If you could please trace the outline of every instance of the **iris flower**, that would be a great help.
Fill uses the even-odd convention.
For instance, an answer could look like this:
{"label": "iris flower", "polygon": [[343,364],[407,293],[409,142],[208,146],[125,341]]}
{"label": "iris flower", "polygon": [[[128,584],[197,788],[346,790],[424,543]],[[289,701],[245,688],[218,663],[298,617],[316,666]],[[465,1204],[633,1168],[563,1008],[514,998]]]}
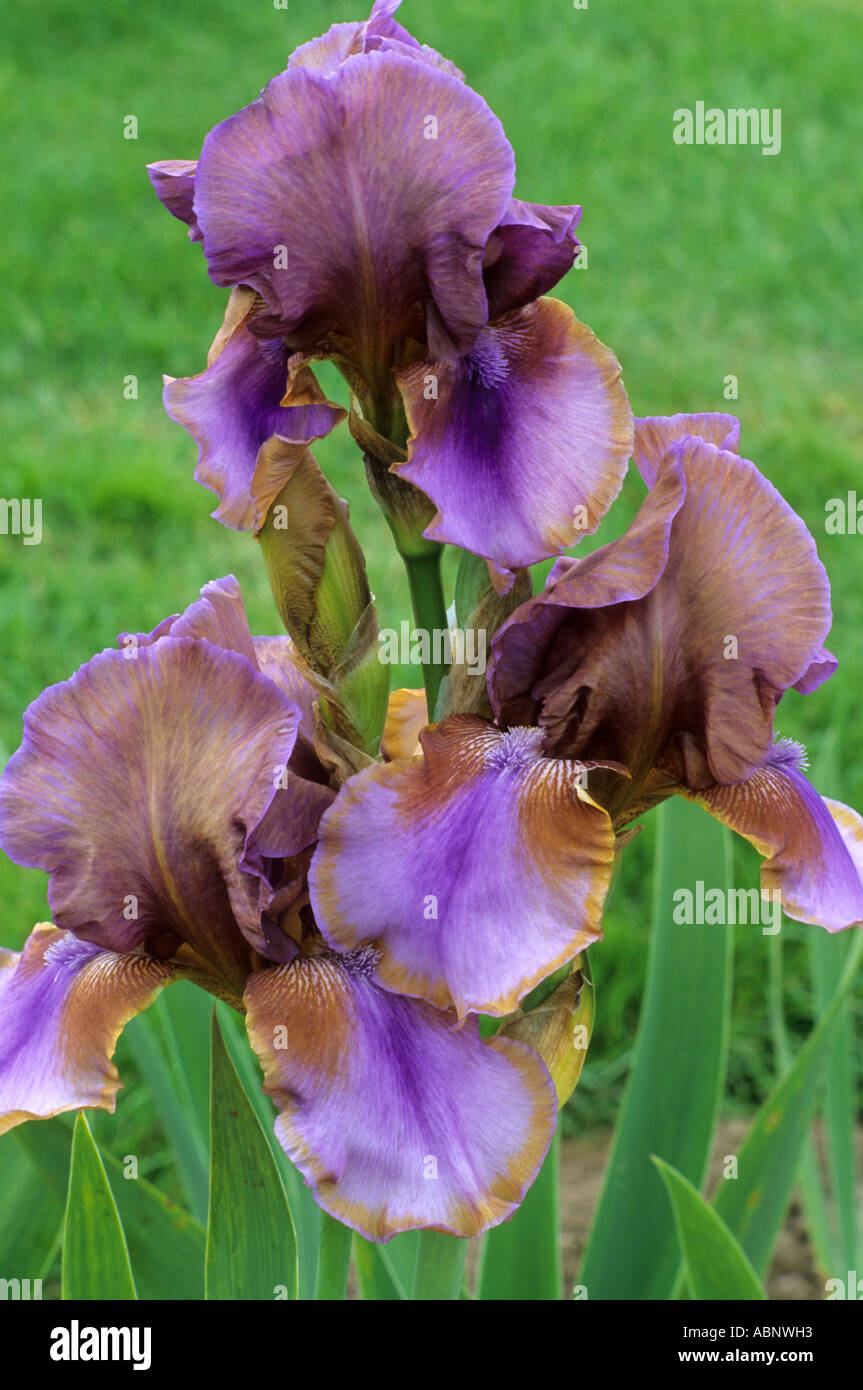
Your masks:
{"label": "iris flower", "polygon": [[393,18],[399,0],[376,0],[368,22],[340,25],[296,51],[260,98],[210,131],[197,162],[171,160],[150,166],[151,181],[164,204],[202,244],[212,281],[234,291],[206,373],[166,385],[166,408],[199,442],[198,479],[220,495],[216,518],[235,527],[259,530],[277,488],[259,475],[259,449],[275,433],[301,447],[333,428],[344,413],[326,401],[307,364],[330,357],[345,374],[362,418],[354,433],[393,441],[392,471],[427,495],[438,509],[424,535],[483,554],[500,573],[554,555],[596,527],[619,491],[631,446],[632,416],[615,358],[564,304],[543,297],[573,264],[580,207],[530,204],[514,198],[514,155],[498,119],[451,64],[413,39]]}
{"label": "iris flower", "polygon": [[308,904],[305,874],[321,814],[336,797],[315,757],[310,721],[312,692],[293,666],[288,638],[251,638],[238,584],[230,578],[208,585],[187,612],[92,658],[71,680],[46,690],[26,712],[24,742],[0,780],[0,841],[13,860],[48,872],[53,924],[38,924],[20,954],[0,950],[0,1133],[22,1122],[84,1107],[114,1108],[119,1081],[111,1057],[121,1028],[173,980],[188,977],[241,1010],[264,1073],[264,1086],[278,1106],[277,1135],[327,1211],[374,1240],[420,1226],[471,1236],[513,1213],[538,1170],[555,1125],[556,1094],[545,1065],[531,1048],[509,1038],[480,1039],[477,1023],[379,987],[373,946],[341,954],[323,940]]}
{"label": "iris flower", "polygon": [[[617,838],[635,818],[674,793],[690,798],[751,842],[763,856],[762,890],[779,892],[787,915],[834,930],[863,922],[863,821],[851,808],[819,796],[803,773],[803,750],[774,734],[775,707],[789,688],[808,694],[833,673],[837,663],[823,645],[831,624],[828,581],[807,528],[753,464],[739,456],[739,422],[719,414],[638,420],[634,457],[650,492],[626,534],[581,560],[558,559],[541,594],[518,607],[493,639],[487,686],[496,721],[456,714],[422,734],[423,754],[359,773],[324,815],[310,878],[316,919],[329,944],[344,951],[370,943],[380,952],[375,976],[384,984],[467,1010],[506,1014],[536,981],[600,936],[600,913]],[[430,891],[441,898],[436,921],[422,922],[421,902]],[[371,862],[389,885],[384,902],[372,891]]]}

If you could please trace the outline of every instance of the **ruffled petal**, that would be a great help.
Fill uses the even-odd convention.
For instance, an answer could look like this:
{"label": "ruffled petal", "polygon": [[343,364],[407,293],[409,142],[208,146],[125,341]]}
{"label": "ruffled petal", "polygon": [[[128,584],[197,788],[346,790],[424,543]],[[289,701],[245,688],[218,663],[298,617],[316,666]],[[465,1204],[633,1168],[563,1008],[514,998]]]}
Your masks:
{"label": "ruffled petal", "polygon": [[[71,680],[46,690],[25,714],[23,743],[0,780],[0,841],[10,858],[51,874],[48,896],[55,922],[100,946],[123,952],[143,946],[165,957],[182,941],[193,948],[217,977],[241,991],[248,968],[250,944],[261,950],[260,916],[272,893],[259,865],[252,837],[272,804],[295,743],[300,710],[244,658],[205,641],[168,636],[134,652],[105,651],[81,668]],[[280,850],[285,857],[303,847],[286,832]]]}
{"label": "ruffled petal", "polygon": [[497,719],[505,725],[531,724],[540,716],[553,745],[573,733],[573,715],[581,690],[590,690],[591,705],[603,700],[603,711],[596,710],[589,728],[595,730],[616,707],[618,693],[615,686],[581,668],[590,658],[590,641],[581,636],[582,627],[590,624],[594,633],[614,624],[613,613],[595,612],[642,601],[657,586],[667,566],[673,521],[685,500],[686,486],[681,469],[669,468],[645,500],[625,535],[581,559],[562,558],[551,568],[544,591],[520,606],[501,626],[492,640],[487,679],[490,698]]}
{"label": "ruffled petal", "polygon": [[260,530],[269,507],[285,479],[258,471],[259,451],[268,439],[276,435],[294,444],[297,461],[304,455],[310,441],[328,434],[345,416],[345,411],[327,401],[307,367],[291,383],[293,396],[302,396],[303,404],[285,404],[291,355],[279,340],[259,340],[244,323],[236,327],[206,371],[189,379],[166,379],[164,402],[168,416],[185,427],[199,445],[199,459],[194,479],[219,496],[220,503],[212,515],[225,525],[238,530]]}
{"label": "ruffled petal", "polygon": [[[785,690],[801,681],[804,688],[829,673],[829,657],[821,646],[831,624],[828,580],[807,527],[751,463],[700,438],[685,436],[662,455],[655,484],[629,536],[580,562],[562,560],[551,573],[544,594],[517,612],[495,639],[489,678],[496,712],[506,720],[523,719],[527,702],[549,734],[549,748],[566,756],[615,758],[632,773],[631,794],[662,757],[684,756],[686,784],[693,788],[744,781],[765,761],[772,742],[775,703]],[[615,597],[619,560],[654,555],[661,564],[662,536],[668,557],[654,582],[629,596],[625,584]],[[678,501],[682,479],[686,500]],[[646,577],[656,572],[651,560]]]}
{"label": "ruffled petal", "polygon": [[388,370],[395,342],[416,322],[417,306],[430,297],[458,350],[469,348],[488,315],[481,265],[488,237],[506,211],[514,181],[514,157],[499,122],[481,98],[445,71],[397,52],[358,53],[327,76],[301,65],[273,78],[260,99],[217,127],[207,136],[196,174],[196,209],[212,280],[219,285],[252,285],[275,313],[280,331],[297,349],[312,350],[335,333],[350,341],[369,380]]}
{"label": "ruffled petal", "polygon": [[761,869],[762,892],[779,894],[783,911],[792,918],[837,931],[863,921],[863,819],[850,807],[821,797],[800,770],[801,750],[795,745],[781,740],[773,749],[766,763],[742,784],[713,787],[699,794],[701,804],[723,823],[749,840],[766,860]]}
{"label": "ruffled petal", "polygon": [[473,351],[460,359],[413,365],[396,373],[411,428],[407,462],[395,464],[392,470],[428,494],[439,510],[424,535],[481,554],[502,571],[523,567],[560,552],[597,527],[620,490],[632,444],[632,417],[616,359],[561,301],[544,299],[498,321],[481,334]]}
{"label": "ruffled petal", "polygon": [[174,973],[172,967],[141,954],[113,954],[48,924],[36,925],[21,954],[0,950],[0,1134],[27,1120],[47,1118],[71,1110],[94,1107],[114,1111],[120,1082],[112,1059],[117,1039],[125,1024],[149,1005]]}
{"label": "ruffled petal", "polygon": [[636,417],[633,457],[646,485],[651,488],[655,485],[662,462],[672,445],[689,436],[694,436],[732,453],[739,454],[740,444],[740,421],[732,415],[715,412],[697,414],[680,413],[667,417]]}
{"label": "ruffled petal", "polygon": [[492,235],[486,249],[484,276],[489,305],[489,319],[494,320],[545,295],[571,268],[580,244],[574,233],[582,214],[581,206],[549,206],[513,199],[504,218]]}
{"label": "ruffled petal", "polygon": [[189,236],[192,241],[202,240],[194,212],[194,186],[197,161],[189,160],[166,160],[147,165],[147,171],[154,189],[161,202],[172,215],[189,226]]}
{"label": "ruffled petal", "polygon": [[284,1149],[314,1187],[317,1202],[334,1216],[372,1240],[384,1241],[401,1231],[425,1227],[471,1237],[513,1214],[535,1176],[550,1141],[555,1121],[555,1092],[545,1066],[528,1047],[501,1038],[481,1042],[474,1018],[458,1027],[453,1015],[379,989],[372,979],[373,952],[363,951],[345,956],[328,953],[253,974],[245,994],[248,1034],[265,1072],[265,1089],[281,1111],[275,1130]]}
{"label": "ruffled petal", "polygon": [[443,1009],[453,1004],[461,1016],[472,1011],[505,1016],[537,982],[601,936],[600,919],[614,856],[614,837],[609,819],[583,789],[584,765],[542,756],[540,729],[517,729],[504,733],[478,716],[456,715],[422,733],[423,757],[369,768],[348,781],[323,819],[308,882],[317,924],[332,946],[347,951],[372,942],[380,954],[375,976],[385,988],[426,998]]}

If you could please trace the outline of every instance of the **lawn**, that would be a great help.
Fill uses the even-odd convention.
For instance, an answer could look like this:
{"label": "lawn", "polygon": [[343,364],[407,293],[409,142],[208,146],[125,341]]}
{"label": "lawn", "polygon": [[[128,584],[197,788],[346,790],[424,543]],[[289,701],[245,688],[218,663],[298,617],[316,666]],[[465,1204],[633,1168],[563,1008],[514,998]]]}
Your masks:
{"label": "lawn", "polygon": [[[588,262],[555,290],[618,353],[635,413],[731,409],[741,417],[743,450],[776,484],[814,533],[833,585],[838,675],[813,697],[788,694],[780,709],[780,732],[808,742],[816,767],[832,738],[836,780],[822,790],[863,807],[863,643],[863,536],[825,534],[826,504],[863,483],[860,396],[860,12],[855,0],[742,0],[594,1],[578,10],[567,0],[406,0],[403,17],[414,33],[453,58],[502,119],[517,155],[519,196],[541,202],[581,202]],[[42,499],[44,535],[38,547],[0,535],[0,759],[18,747],[23,709],[44,686],[63,679],[123,629],[144,630],[191,601],[205,580],[233,571],[242,582],[254,631],[278,626],[255,543],[209,520],[214,500],[192,480],[195,445],[161,410],[161,376],[199,372],[226,296],[208,283],[201,254],[153,197],[143,166],[154,158],[195,157],[210,126],[251,100],[297,44],[361,10],[332,0],[294,0],[283,10],[264,0],[143,0],[134,7],[116,0],[18,0],[2,18],[4,335],[0,344],[2,496]],[[648,933],[652,828],[631,847],[606,922],[606,941],[590,954],[599,989],[597,1029],[574,1113],[584,1123],[613,1118],[639,1008]],[[771,1068],[763,939],[755,928],[740,927],[729,1103],[744,1107],[763,1093]],[[317,455],[335,487],[351,501],[353,522],[364,545],[384,627],[408,617],[406,586],[346,430],[321,443]],[[679,146],[672,139],[674,111],[701,101],[720,107],[780,108],[782,152],[766,158],[758,147]],[[1,861],[0,941],[15,946],[46,912],[43,875]],[[788,1013],[793,1029],[808,1027],[804,929],[790,928]],[[633,478],[595,545],[620,532],[638,504],[642,486]],[[755,884],[755,856],[739,852],[738,883]],[[737,400],[723,396],[729,377],[737,378]],[[137,139],[127,139],[128,115],[137,118]],[[420,682],[405,669],[396,681]]]}

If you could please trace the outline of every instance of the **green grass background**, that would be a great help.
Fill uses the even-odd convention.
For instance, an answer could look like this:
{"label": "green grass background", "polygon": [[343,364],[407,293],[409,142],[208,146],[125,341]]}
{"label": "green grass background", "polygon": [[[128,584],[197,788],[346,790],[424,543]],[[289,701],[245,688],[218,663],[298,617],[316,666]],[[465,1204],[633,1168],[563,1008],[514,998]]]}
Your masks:
{"label": "green grass background", "polygon": [[[589,263],[555,290],[616,350],[636,413],[729,409],[742,417],[743,447],[810,525],[833,582],[838,675],[807,701],[791,692],[781,706],[779,728],[818,749],[826,733],[839,733],[841,785],[823,788],[863,808],[863,720],[860,716],[863,536],[825,536],[825,503],[863,484],[860,399],[861,15],[857,0],[662,0],[594,0],[582,11],[564,0],[406,0],[400,16],[419,38],[452,56],[501,117],[517,154],[519,196],[545,202],[581,202]],[[222,315],[225,293],[209,285],[201,253],[152,195],[143,166],[154,158],[195,157],[209,127],[251,100],[297,45],[341,19],[362,17],[361,0],[291,0],[286,12],[263,0],[139,0],[20,0],[3,10],[0,64],[3,332],[0,338],[0,495],[43,498],[45,539],[39,548],[0,536],[0,752],[18,747],[23,707],[126,629],[144,629],[191,601],[206,580],[232,570],[243,583],[253,631],[276,631],[277,622],[255,544],[208,519],[215,500],[192,481],[196,447],[161,408],[161,376],[197,373]],[[599,984],[597,1031],[578,1102],[583,1123],[613,1117],[638,1015],[648,930],[652,828],[631,847],[592,965]],[[351,505],[385,626],[408,616],[406,587],[349,436],[343,430],[318,447],[320,462]],[[765,1002],[766,949],[758,929],[741,927],[730,1081],[731,1104],[746,1105],[764,1091],[772,1067]],[[676,146],[671,113],[700,99],[709,105],[782,108],[782,151],[771,159],[755,148]],[[43,876],[0,860],[0,941],[16,946],[46,910]],[[789,1015],[795,1028],[809,1024],[803,945],[789,954]],[[638,504],[641,485],[632,478],[598,542],[620,532]],[[740,850],[738,882],[756,884],[754,856]],[[724,377],[738,377],[739,401],[723,400]],[[122,138],[127,114],[138,117],[138,140]],[[123,399],[126,376],[139,378],[138,400]]]}

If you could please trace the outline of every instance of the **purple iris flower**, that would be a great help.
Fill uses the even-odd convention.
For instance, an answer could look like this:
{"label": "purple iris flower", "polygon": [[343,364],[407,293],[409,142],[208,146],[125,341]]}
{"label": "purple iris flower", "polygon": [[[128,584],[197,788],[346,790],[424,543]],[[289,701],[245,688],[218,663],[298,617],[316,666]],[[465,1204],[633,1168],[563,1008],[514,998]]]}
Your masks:
{"label": "purple iris flower", "polygon": [[[330,944],[345,951],[371,941],[380,953],[376,974],[381,983],[467,1010],[505,1014],[542,977],[600,935],[601,911],[618,833],[642,813],[674,793],[693,799],[754,844],[763,856],[762,890],[778,890],[787,915],[834,930],[863,922],[863,821],[854,810],[819,796],[804,775],[802,749],[774,735],[775,707],[789,687],[808,694],[833,673],[837,663],[823,645],[831,624],[828,581],[807,528],[753,464],[739,456],[739,422],[716,414],[644,419],[636,423],[635,460],[650,491],[627,534],[581,560],[558,559],[542,593],[516,610],[494,637],[487,684],[496,721],[455,714],[422,735],[423,754],[359,773],[323,817],[310,880],[317,922]],[[389,885],[383,905],[370,888],[372,861]],[[435,921],[422,922],[424,894],[439,895]]]}
{"label": "purple iris flower", "polygon": [[245,1012],[247,1031],[278,1109],[277,1135],[325,1209],[373,1240],[407,1229],[431,1227],[462,1235],[474,1235],[513,1213],[536,1174],[554,1130],[555,1088],[539,1055],[514,1039],[481,1040],[477,1023],[381,988],[374,976],[375,949],[335,952],[318,932],[308,902],[306,874],[321,814],[336,798],[314,753],[311,719],[312,691],[293,664],[288,638],[251,638],[237,581],[230,578],[209,584],[189,610],[92,658],[70,681],[46,690],[27,711],[23,744],[0,779],[0,843],[13,860],[48,872],[53,924],[38,924],[20,954],[0,950],[0,1129],[82,1107],[114,1108],[119,1079],[111,1057],[121,1028],[174,979],[189,978]]}
{"label": "purple iris flower", "polygon": [[580,207],[531,204],[515,199],[515,159],[500,122],[452,65],[419,44],[393,19],[397,0],[377,0],[366,23],[336,25],[326,35],[300,48],[257,100],[209,132],[198,161],[168,161],[149,167],[161,201],[200,239],[212,280],[237,294],[213,364],[200,376],[167,384],[167,410],[199,442],[199,478],[222,498],[216,516],[230,526],[258,529],[268,503],[255,479],[259,448],[271,432],[306,444],[336,424],[341,414],[316,388],[308,363],[315,358],[332,358],[350,383],[355,409],[380,436],[408,449],[391,470],[426,494],[438,509],[424,534],[472,550],[503,572],[555,554],[596,528],[619,491],[632,442],[632,416],[615,358],[564,304],[543,297],[573,264]]}

